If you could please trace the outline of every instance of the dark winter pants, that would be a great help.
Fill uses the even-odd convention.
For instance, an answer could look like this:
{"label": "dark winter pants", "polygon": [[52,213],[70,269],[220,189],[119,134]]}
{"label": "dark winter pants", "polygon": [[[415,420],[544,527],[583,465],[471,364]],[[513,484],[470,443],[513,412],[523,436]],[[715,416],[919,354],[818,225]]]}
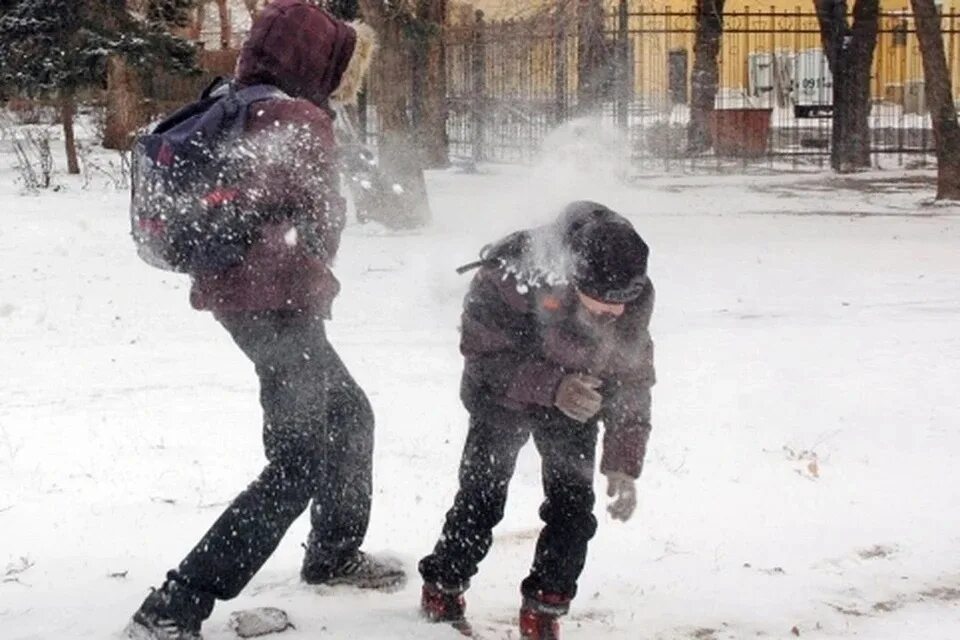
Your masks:
{"label": "dark winter pants", "polygon": [[492,529],[502,518],[510,481],[519,451],[532,435],[542,460],[542,482],[546,498],[539,511],[545,525],[540,534],[532,568],[521,589],[524,595],[537,599],[545,594],[573,599],[576,593],[578,578],[584,566],[588,542],[594,534],[597,524],[592,512],[595,499],[592,487],[597,429],[596,424],[584,425],[564,418],[534,419],[504,409],[472,416],[459,474],[460,487],[434,552],[420,562],[420,571],[425,581],[451,589],[465,589],[492,544]]}
{"label": "dark winter pants", "polygon": [[315,563],[328,563],[331,569],[343,558],[357,551],[365,534],[370,512],[374,417],[368,400],[327,340],[322,320],[304,312],[269,312],[224,314],[217,318],[253,363],[260,381],[260,397],[264,415],[263,440],[268,463],[259,475],[232,503],[170,576],[177,592],[190,594],[191,615],[205,619],[212,609],[214,600],[235,598],[274,551],[290,525],[310,504],[312,529],[308,554]]}

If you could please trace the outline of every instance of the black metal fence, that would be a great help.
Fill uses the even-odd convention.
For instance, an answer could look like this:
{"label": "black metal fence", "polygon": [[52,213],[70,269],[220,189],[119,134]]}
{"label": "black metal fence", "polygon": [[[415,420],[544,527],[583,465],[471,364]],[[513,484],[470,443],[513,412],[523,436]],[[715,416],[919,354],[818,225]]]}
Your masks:
{"label": "black metal fence", "polygon": [[[686,152],[697,20],[691,9],[675,10],[656,1],[616,0],[588,31],[568,0],[561,0],[541,13],[518,20],[490,21],[480,15],[445,30],[446,83],[448,112],[447,130],[452,156],[474,161],[529,162],[537,156],[546,138],[560,125],[589,115],[626,143],[635,165],[642,168],[723,167],[746,164],[787,168],[823,167],[829,163],[833,80],[823,52],[818,18],[810,9],[741,11],[726,14],[718,61],[720,82],[712,121],[713,149],[702,154]],[[871,144],[874,161],[885,166],[928,162],[935,146],[925,101],[922,63],[912,15],[907,11],[881,13],[872,73]],[[191,98],[197,90],[199,79],[182,80],[159,75],[144,88],[155,110]],[[954,90],[960,89],[960,12],[943,13],[942,26]],[[371,141],[377,140],[376,89],[374,85],[362,123]],[[206,53],[205,66],[213,70],[230,71],[236,51]],[[391,78],[391,82],[412,82],[408,79]]]}
{"label": "black metal fence", "polygon": [[[691,10],[673,10],[658,3],[620,0],[614,11],[606,15],[598,34],[584,33],[584,23],[558,9],[520,20],[491,22],[478,15],[476,21],[449,29],[446,39],[449,138],[453,155],[479,160],[515,162],[533,159],[548,133],[567,120],[592,114],[627,138],[634,162],[643,166],[714,165],[756,163],[799,168],[829,164],[833,80],[823,52],[818,18],[811,10],[779,11],[772,9],[726,13],[719,59],[719,89],[712,118],[713,149],[707,153],[687,154],[686,131],[689,120],[696,16]],[[934,143],[925,101],[922,64],[912,15],[904,11],[881,14],[871,84],[871,148],[878,163],[884,157],[898,164],[925,160]],[[941,19],[954,88],[960,86],[960,14],[949,12]],[[589,66],[583,65],[586,56],[594,57]]]}

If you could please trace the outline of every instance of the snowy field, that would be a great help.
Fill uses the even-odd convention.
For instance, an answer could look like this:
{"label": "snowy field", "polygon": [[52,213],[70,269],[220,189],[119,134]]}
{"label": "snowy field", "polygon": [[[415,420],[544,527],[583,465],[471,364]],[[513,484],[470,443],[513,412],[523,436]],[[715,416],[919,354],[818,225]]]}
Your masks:
{"label": "snowy field", "polygon": [[[450,170],[429,177],[435,220],[427,230],[404,234],[353,225],[347,229],[336,271],[345,286],[329,328],[334,343],[371,398],[377,415],[375,502],[367,549],[397,553],[413,574],[416,560],[431,549],[452,496],[467,417],[459,402],[458,315],[468,280],[453,273],[485,243],[510,230],[546,220],[569,198],[596,198],[628,215],[652,246],[651,272],[659,291],[653,327],[660,383],[654,389],[654,428],[636,516],[626,526],[612,521],[598,500],[600,526],[564,636],[570,640],[717,640],[729,638],[834,638],[954,640],[960,635],[960,290],[960,208],[924,205],[934,191],[928,174],[871,174],[851,180],[822,175],[649,178],[627,185],[614,183],[603,161],[575,152],[534,168],[488,167],[477,176]],[[6,640],[99,640],[116,637],[151,585],[156,585],[263,465],[256,381],[252,367],[213,319],[188,308],[186,280],[140,264],[127,234],[126,194],[104,183],[87,189],[64,177],[61,192],[21,196],[8,154],[0,154],[0,636]],[[204,631],[209,640],[232,638],[224,623],[232,609],[281,605],[298,625],[283,638],[454,640],[456,633],[417,618],[418,579],[393,594],[305,588],[297,579],[307,521],[300,519],[276,554],[237,600],[219,605]],[[528,448],[521,458],[506,516],[468,599],[473,618],[498,624],[516,617],[519,584],[532,558],[540,496],[537,456]]]}

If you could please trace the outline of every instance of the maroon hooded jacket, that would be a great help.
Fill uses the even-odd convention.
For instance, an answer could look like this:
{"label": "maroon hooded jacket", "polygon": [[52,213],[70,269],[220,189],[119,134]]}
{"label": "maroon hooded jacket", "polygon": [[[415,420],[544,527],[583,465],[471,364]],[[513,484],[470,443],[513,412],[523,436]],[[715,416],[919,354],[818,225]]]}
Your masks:
{"label": "maroon hooded jacket", "polygon": [[356,32],[323,10],[298,0],[275,0],[260,14],[242,50],[237,66],[237,80],[241,85],[272,84],[291,97],[257,103],[251,106],[244,141],[254,169],[243,187],[250,206],[255,207],[266,218],[242,264],[219,273],[195,275],[190,303],[197,309],[224,312],[276,310],[306,310],[327,317],[340,286],[329,267],[337,251],[345,219],[345,202],[339,193],[332,114],[327,105],[328,96],[336,89],[356,47]]}

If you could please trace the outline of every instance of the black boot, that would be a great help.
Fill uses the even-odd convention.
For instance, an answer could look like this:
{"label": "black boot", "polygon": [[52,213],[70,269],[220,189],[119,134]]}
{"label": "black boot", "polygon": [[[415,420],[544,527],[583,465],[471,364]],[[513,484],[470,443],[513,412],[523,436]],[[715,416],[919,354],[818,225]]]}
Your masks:
{"label": "black boot", "polygon": [[201,599],[175,583],[168,581],[159,589],[153,590],[134,615],[125,632],[127,636],[133,640],[202,640],[200,630],[204,615],[199,614],[204,608],[201,604]]}
{"label": "black boot", "polygon": [[301,578],[306,584],[335,586],[342,585],[353,586],[364,589],[374,589],[387,590],[402,587],[406,580],[406,575],[402,567],[398,562],[377,558],[358,550],[356,553],[347,557],[332,565],[327,562],[316,559],[308,552],[301,569]]}

